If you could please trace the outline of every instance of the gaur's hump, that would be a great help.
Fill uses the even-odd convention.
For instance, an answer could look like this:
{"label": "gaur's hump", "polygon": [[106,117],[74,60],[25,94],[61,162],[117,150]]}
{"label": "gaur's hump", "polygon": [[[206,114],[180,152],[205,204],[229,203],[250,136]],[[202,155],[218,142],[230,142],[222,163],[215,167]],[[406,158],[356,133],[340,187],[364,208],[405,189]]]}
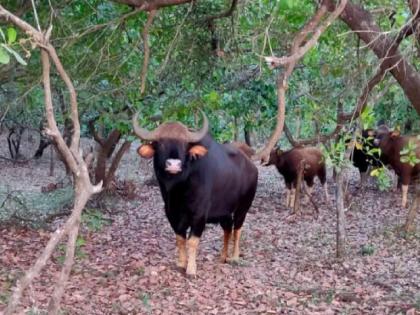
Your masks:
{"label": "gaur's hump", "polygon": [[315,147],[305,147],[301,149],[301,150],[307,154],[316,155],[321,155],[322,157],[322,152],[319,148]]}
{"label": "gaur's hump", "polygon": [[226,152],[227,152],[229,156],[235,156],[240,153],[238,148],[234,145],[230,143],[226,143],[222,145],[224,146]]}

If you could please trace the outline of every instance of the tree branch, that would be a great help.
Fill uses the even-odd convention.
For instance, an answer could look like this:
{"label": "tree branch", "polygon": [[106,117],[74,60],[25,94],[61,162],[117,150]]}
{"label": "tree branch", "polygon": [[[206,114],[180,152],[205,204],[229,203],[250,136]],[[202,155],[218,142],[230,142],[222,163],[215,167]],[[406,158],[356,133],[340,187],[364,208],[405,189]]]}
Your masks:
{"label": "tree branch", "polygon": [[89,130],[93,137],[95,141],[99,143],[102,147],[103,146],[105,145],[105,141],[103,137],[98,133],[95,127],[95,122],[97,119],[98,118],[94,118],[90,120],[89,120],[88,124]]}
{"label": "tree branch", "polygon": [[47,49],[50,56],[55,65],[57,71],[64,82],[68,90],[70,95],[71,117],[73,125],[73,131],[70,148],[71,151],[77,159],[77,153],[79,148],[80,138],[80,123],[78,117],[78,113],[77,96],[76,91],[72,82],[70,78],[64,68],[58,56],[54,47],[50,44],[48,44]]}
{"label": "tree branch", "polygon": [[59,277],[57,281],[57,284],[49,302],[48,309],[48,314],[57,314],[58,312],[62,296],[63,296],[66,284],[68,280],[74,260],[74,256],[76,245],[77,238],[80,224],[80,216],[76,220],[74,224],[70,229],[66,249],[66,253],[63,267]]}
{"label": "tree branch", "polygon": [[[292,62],[296,62],[303,57],[306,52],[316,44],[319,38],[322,34],[330,25],[341,13],[344,9],[347,3],[347,0],[342,0],[336,8],[330,15],[323,24],[318,27],[314,30],[314,29],[319,22],[314,19],[312,22],[316,22],[316,24],[310,26],[308,25],[307,31],[313,31],[312,37],[302,46],[299,45],[299,48],[292,52],[290,56],[279,57],[281,58],[270,56],[272,57],[264,57],[267,63],[273,68],[280,67],[278,66],[288,64]],[[323,4],[321,4],[320,10],[324,11],[328,8]],[[299,35],[304,39],[308,34],[303,34]],[[321,17],[324,15],[322,13]]]}
{"label": "tree branch", "polygon": [[[332,14],[326,19],[324,23],[320,25],[320,21],[327,11],[327,7],[322,4],[315,14],[300,32],[296,36],[292,45],[290,57],[276,58],[283,61],[276,65],[287,64],[287,68],[283,74],[279,74],[277,82],[278,104],[278,110],[276,127],[268,142],[263,149],[256,154],[256,158],[260,158],[262,163],[267,163],[271,151],[281,136],[284,127],[285,115],[285,95],[287,88],[287,81],[293,70],[298,60],[314,45],[321,34],[338,16],[344,8],[348,0],[341,0],[340,4]],[[312,37],[302,47],[302,44],[309,34],[312,33]]]}
{"label": "tree branch", "polygon": [[131,144],[131,141],[125,141],[121,147],[120,147],[115,156],[108,171],[108,173],[105,180],[104,185],[105,188],[109,188],[110,183],[114,178],[115,173],[122,158],[126,151],[130,148]]}
{"label": "tree branch", "polygon": [[141,10],[148,11],[156,10],[164,7],[178,5],[190,2],[194,0],[114,0],[114,2],[118,2],[119,3],[128,5],[137,8]]}
{"label": "tree branch", "polygon": [[150,53],[150,49],[148,39],[149,29],[153,22],[153,20],[157,12],[157,10],[153,10],[148,13],[148,17],[142,32],[143,41],[144,49],[144,54],[143,65],[141,73],[141,80],[140,91],[141,95],[143,95],[145,91],[146,83],[146,79],[149,61]]}

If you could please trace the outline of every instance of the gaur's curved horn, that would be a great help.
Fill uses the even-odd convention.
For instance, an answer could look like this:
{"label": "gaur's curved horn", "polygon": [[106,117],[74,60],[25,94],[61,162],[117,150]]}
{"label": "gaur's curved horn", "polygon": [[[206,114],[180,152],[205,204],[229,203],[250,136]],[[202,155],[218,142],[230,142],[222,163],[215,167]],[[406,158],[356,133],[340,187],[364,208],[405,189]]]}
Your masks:
{"label": "gaur's curved horn", "polygon": [[140,126],[138,123],[138,117],[139,113],[137,111],[132,120],[133,128],[134,128],[134,132],[140,139],[148,141],[153,141],[157,139],[157,130],[149,131],[141,127]]}
{"label": "gaur's curved horn", "polygon": [[189,131],[187,136],[188,140],[188,142],[190,142],[192,143],[201,141],[205,136],[207,133],[209,128],[209,124],[208,119],[204,112],[201,109],[200,111],[203,117],[203,125],[201,129],[201,130],[193,132],[191,131]]}

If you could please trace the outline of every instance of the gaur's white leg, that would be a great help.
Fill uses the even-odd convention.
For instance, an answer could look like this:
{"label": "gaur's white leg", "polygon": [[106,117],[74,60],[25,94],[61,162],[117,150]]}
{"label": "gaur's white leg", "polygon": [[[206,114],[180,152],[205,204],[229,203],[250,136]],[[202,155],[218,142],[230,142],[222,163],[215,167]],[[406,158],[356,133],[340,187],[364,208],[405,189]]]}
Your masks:
{"label": "gaur's white leg", "polygon": [[292,208],[294,207],[295,199],[295,190],[296,192],[295,188],[292,188],[291,191],[290,201],[290,205],[288,205]]}
{"label": "gaur's white leg", "polygon": [[196,260],[197,250],[200,238],[195,236],[191,236],[187,241],[186,243],[187,247],[188,261],[186,270],[186,274],[188,275],[195,276],[196,274],[197,267],[196,266]]}
{"label": "gaur's white leg", "polygon": [[366,185],[367,180],[369,176],[369,168],[368,171],[365,172],[361,172],[360,175],[360,187],[362,187]]}
{"label": "gaur's white leg", "polygon": [[179,235],[176,235],[176,243],[178,254],[177,266],[184,269],[187,267],[187,260],[186,243],[186,239],[183,237]]}
{"label": "gaur's white leg", "polygon": [[232,233],[233,232],[224,230],[223,248],[222,250],[221,257],[221,262],[226,262],[228,258],[228,252],[229,242],[231,238]]}
{"label": "gaur's white leg", "polygon": [[331,200],[330,202],[330,199],[328,191],[328,186],[326,181],[323,186],[324,186],[324,190],[325,198],[327,203],[330,204]]}
{"label": "gaur's white leg", "polygon": [[233,254],[231,259],[229,260],[234,261],[238,261],[239,259],[240,250],[239,249],[239,244],[241,233],[241,228],[237,229],[234,229],[233,235],[234,245]]}
{"label": "gaur's white leg", "polygon": [[407,201],[408,189],[408,185],[402,185],[402,206],[404,209],[407,205]]}
{"label": "gaur's white leg", "polygon": [[291,194],[290,189],[287,189],[286,194],[286,207],[289,207]]}
{"label": "gaur's white leg", "polygon": [[305,202],[307,202],[307,204],[310,200],[311,195],[312,197],[313,190],[313,186],[310,186],[306,185],[306,190],[307,194],[305,194]]}

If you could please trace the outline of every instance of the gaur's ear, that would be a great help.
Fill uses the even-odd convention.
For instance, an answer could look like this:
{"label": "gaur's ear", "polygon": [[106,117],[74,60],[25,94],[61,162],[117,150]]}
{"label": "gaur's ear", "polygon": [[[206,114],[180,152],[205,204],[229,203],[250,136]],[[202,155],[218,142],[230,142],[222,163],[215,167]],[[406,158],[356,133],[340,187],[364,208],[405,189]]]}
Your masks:
{"label": "gaur's ear", "polygon": [[392,131],[390,135],[392,139],[393,138],[396,138],[400,136],[400,132],[399,130],[395,130],[393,131]]}
{"label": "gaur's ear", "polygon": [[143,144],[137,149],[137,153],[142,157],[148,159],[152,158],[154,156],[155,152],[155,151],[152,145],[150,144]]}
{"label": "gaur's ear", "polygon": [[196,159],[202,157],[206,155],[208,151],[204,146],[200,145],[194,145],[189,149],[189,153],[192,158]]}

